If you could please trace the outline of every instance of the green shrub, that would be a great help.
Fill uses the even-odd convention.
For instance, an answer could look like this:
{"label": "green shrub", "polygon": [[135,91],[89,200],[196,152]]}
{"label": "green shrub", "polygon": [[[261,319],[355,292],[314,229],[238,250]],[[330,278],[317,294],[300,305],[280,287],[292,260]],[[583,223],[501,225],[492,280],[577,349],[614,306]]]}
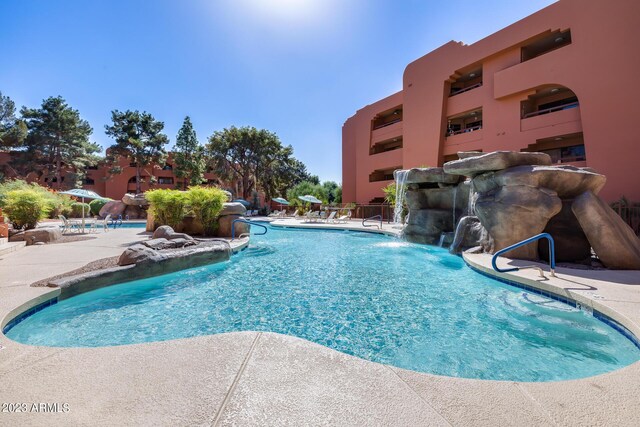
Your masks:
{"label": "green shrub", "polygon": [[50,208],[45,197],[38,191],[32,189],[10,190],[3,196],[3,208],[15,229],[30,229],[35,228],[39,220],[45,218]]}
{"label": "green shrub", "polygon": [[89,204],[92,216],[93,215],[99,215],[99,213],[102,208],[107,202],[111,201],[111,199],[105,199],[107,198],[103,199],[98,199],[92,200]]}
{"label": "green shrub", "polygon": [[61,195],[45,187],[41,186],[36,183],[29,183],[23,180],[10,180],[0,184],[0,207],[4,206],[6,197],[8,192],[16,190],[29,190],[34,191],[42,197],[47,205],[50,218],[56,218],[59,214],[67,215],[70,213],[73,200],[69,197],[65,195]]}
{"label": "green shrub", "polygon": [[181,191],[168,189],[156,189],[145,192],[145,198],[149,201],[154,220],[156,225],[168,225],[176,229],[181,225],[187,203],[187,197],[186,193]]}
{"label": "green shrub", "polygon": [[90,217],[91,215],[91,209],[89,204],[85,203],[75,202],[76,203],[72,203],[70,216],[74,218],[82,218],[83,208],[84,210],[84,216],[86,217]]}
{"label": "green shrub", "polygon": [[189,208],[196,220],[202,224],[205,235],[213,235],[217,227],[217,218],[221,211],[224,203],[227,199],[227,195],[223,190],[212,187],[195,186],[189,188],[186,193]]}

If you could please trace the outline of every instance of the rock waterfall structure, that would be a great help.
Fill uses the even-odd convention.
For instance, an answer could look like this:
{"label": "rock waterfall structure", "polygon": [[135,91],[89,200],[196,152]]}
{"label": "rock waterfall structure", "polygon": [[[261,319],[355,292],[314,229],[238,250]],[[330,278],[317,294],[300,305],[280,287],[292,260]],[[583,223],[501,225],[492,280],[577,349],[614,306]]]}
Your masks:
{"label": "rock waterfall structure", "polygon": [[[596,196],[605,184],[607,178],[591,169],[564,165],[553,165],[550,156],[544,153],[497,151],[489,153],[467,152],[457,153],[460,159],[448,162],[441,168],[417,168],[396,172],[395,176],[404,179],[405,192],[404,199],[409,212],[403,231],[406,239],[415,243],[450,245],[451,252],[459,253],[472,247],[491,253],[543,232],[551,234],[556,242],[556,260],[560,262],[590,262],[592,249],[606,267],[614,269],[640,269],[640,240],[626,223],[605,203]],[[549,255],[546,243],[541,240],[509,252],[509,257],[530,260],[547,259]]]}

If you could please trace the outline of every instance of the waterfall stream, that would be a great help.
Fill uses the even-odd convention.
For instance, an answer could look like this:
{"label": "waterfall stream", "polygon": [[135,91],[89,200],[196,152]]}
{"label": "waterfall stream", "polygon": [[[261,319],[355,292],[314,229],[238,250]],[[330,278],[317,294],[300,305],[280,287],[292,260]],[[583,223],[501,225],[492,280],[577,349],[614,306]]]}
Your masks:
{"label": "waterfall stream", "polygon": [[396,197],[394,211],[394,223],[402,223],[402,219],[403,205],[406,188],[405,182],[408,174],[408,170],[398,170],[395,175],[396,179]]}

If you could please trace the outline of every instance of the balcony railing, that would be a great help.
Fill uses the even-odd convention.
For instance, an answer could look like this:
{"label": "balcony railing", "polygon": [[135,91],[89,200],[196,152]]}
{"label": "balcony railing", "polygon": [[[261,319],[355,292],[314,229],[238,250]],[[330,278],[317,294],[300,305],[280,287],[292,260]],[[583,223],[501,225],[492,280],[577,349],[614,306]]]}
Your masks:
{"label": "balcony railing", "polygon": [[471,90],[483,86],[482,82],[474,84],[468,87],[457,89],[459,88],[452,88],[451,91],[450,96],[454,96]]}
{"label": "balcony railing", "polygon": [[482,129],[482,125],[477,125],[468,128],[452,131],[448,131],[447,133],[447,137],[460,134],[467,133]]}
{"label": "balcony railing", "polygon": [[394,124],[402,121],[402,118],[398,118],[398,119],[379,125],[375,125],[372,130],[375,130],[383,128]]}
{"label": "balcony railing", "polygon": [[575,108],[579,106],[579,102],[574,102],[562,105],[561,105],[532,112],[524,114],[523,118],[528,118],[546,114],[557,111],[565,110]]}

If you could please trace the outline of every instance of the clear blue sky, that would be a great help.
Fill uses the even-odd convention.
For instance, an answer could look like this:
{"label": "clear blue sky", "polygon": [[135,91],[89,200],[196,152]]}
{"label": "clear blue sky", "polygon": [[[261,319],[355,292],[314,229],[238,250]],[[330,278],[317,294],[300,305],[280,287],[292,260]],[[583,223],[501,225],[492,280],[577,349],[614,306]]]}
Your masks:
{"label": "clear blue sky", "polygon": [[3,56],[0,68],[0,90],[19,105],[37,106],[48,96],[62,95],[94,128],[93,139],[105,147],[113,142],[103,133],[112,109],[144,109],[165,123],[165,130],[172,143],[185,115],[190,115],[202,143],[214,131],[233,125],[250,125],[275,131],[283,142],[294,146],[296,157],[323,180],[341,181],[341,126],[357,109],[401,89],[404,66],[450,40],[472,43],[548,5],[550,0],[433,1],[421,0],[125,0],[1,0],[0,48]]}

